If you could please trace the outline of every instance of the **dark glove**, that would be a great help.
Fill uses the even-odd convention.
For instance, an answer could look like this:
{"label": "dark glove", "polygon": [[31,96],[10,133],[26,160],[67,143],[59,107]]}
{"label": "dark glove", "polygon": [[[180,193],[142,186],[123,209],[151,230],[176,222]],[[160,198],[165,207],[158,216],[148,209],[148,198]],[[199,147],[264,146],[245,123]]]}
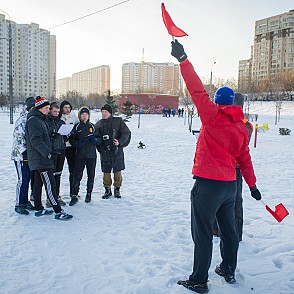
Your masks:
{"label": "dark glove", "polygon": [[63,135],[64,142],[68,142],[69,141],[69,137],[67,135]]}
{"label": "dark glove", "polygon": [[171,55],[175,57],[179,62],[182,62],[187,59],[187,56],[182,45],[176,40],[171,42],[172,48]]}
{"label": "dark glove", "polygon": [[26,150],[22,153],[23,159],[23,161],[27,161],[28,160],[27,155],[27,150]]}
{"label": "dark glove", "polygon": [[90,137],[90,142],[95,145],[98,143],[98,140],[94,135]]}
{"label": "dark glove", "polygon": [[53,139],[57,138],[60,134],[56,132],[52,132],[51,135],[52,140]]}
{"label": "dark glove", "polygon": [[62,154],[58,152],[53,150],[53,151],[50,152],[48,156],[49,159],[56,160],[58,156],[58,155]]}
{"label": "dark glove", "polygon": [[259,200],[261,200],[261,194],[259,190],[257,189],[256,185],[252,187],[250,187],[251,195],[254,199]]}

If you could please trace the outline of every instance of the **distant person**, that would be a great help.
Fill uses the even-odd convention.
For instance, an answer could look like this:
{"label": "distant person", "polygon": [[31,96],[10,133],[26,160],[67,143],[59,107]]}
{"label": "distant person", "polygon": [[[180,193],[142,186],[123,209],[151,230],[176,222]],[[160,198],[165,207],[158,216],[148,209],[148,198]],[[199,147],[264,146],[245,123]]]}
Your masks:
{"label": "distant person", "polygon": [[184,113],[184,108],[182,108],[181,113],[181,117],[183,117]]}
{"label": "distant person", "polygon": [[28,163],[31,170],[34,171],[34,183],[33,190],[34,196],[35,216],[37,217],[54,214],[52,210],[44,209],[41,199],[42,191],[42,186],[44,185],[46,191],[47,197],[50,201],[55,213],[55,219],[60,220],[70,220],[73,216],[66,213],[62,210],[58,200],[58,196],[56,193],[56,185],[53,173],[54,165],[54,160],[58,154],[57,152],[52,149],[49,127],[46,121],[50,106],[49,101],[45,98],[38,96],[36,96],[35,107],[31,109],[27,117],[26,132],[26,136],[28,159]]}
{"label": "distant person", "polygon": [[[68,141],[67,137],[60,134],[58,132],[60,128],[65,122],[59,118],[60,109],[58,104],[55,102],[50,103],[50,111],[47,117],[47,122],[49,126],[50,136],[51,136],[52,150],[57,152],[58,154],[54,159],[54,169],[53,171],[56,184],[56,193],[58,197],[58,200],[61,206],[65,206],[66,204],[62,199],[60,193],[60,188],[61,176],[63,169],[65,158],[65,151],[66,147],[65,142],[65,137]],[[51,206],[51,202],[47,198],[46,203],[47,208]]]}
{"label": "distant person", "polygon": [[181,109],[179,107],[178,112],[178,117],[181,117]]}
{"label": "distant person", "polygon": [[202,124],[197,144],[192,172],[196,181],[191,192],[191,231],[194,244],[194,262],[193,271],[188,280],[181,280],[177,283],[197,293],[208,293],[208,271],[210,267],[212,255],[212,225],[216,216],[220,231],[220,249],[222,260],[215,270],[217,274],[223,277],[227,283],[235,283],[235,270],[237,265],[238,239],[235,224],[234,210],[237,184],[235,166],[238,165],[251,191],[251,196],[257,200],[261,200],[261,194],[256,186],[256,181],[248,146],[248,131],[243,121],[244,117],[242,109],[234,105],[234,91],[226,86],[216,90],[214,104],[210,99],[192,65],[189,61],[182,45],[176,39],[172,44],[172,56],[176,57],[180,63],[181,72],[186,84],[187,88],[198,111]]}
{"label": "distant person", "polygon": [[29,167],[28,162],[27,155],[26,132],[26,127],[27,117],[28,113],[32,107],[34,107],[35,97],[28,97],[25,102],[26,108],[20,113],[20,117],[16,121],[14,126],[13,137],[13,142],[11,158],[14,162],[16,169],[18,180],[16,190],[16,197],[15,212],[25,215],[29,215],[29,210],[34,210],[34,206],[30,202],[28,198],[29,183],[32,177],[32,173]]}
{"label": "distant person", "polygon": [[102,144],[98,146],[98,150],[100,154],[101,168],[103,175],[103,184],[105,189],[105,193],[102,197],[103,199],[107,199],[111,197],[112,193],[111,188],[112,184],[111,171],[114,175],[113,183],[114,187],[114,196],[117,198],[121,198],[120,189],[122,185],[122,175],[121,171],[125,169],[124,155],[123,148],[129,144],[131,137],[131,132],[124,121],[119,117],[112,117],[112,109],[109,104],[105,104],[101,109],[102,117],[95,125],[99,137],[102,138]]}
{"label": "distant person", "polygon": [[91,197],[93,189],[94,184],[95,172],[97,157],[96,145],[101,143],[101,139],[97,137],[97,132],[94,124],[90,122],[90,111],[88,107],[84,106],[80,108],[78,115],[79,122],[75,124],[69,138],[69,140],[72,146],[76,147],[75,162],[74,178],[73,187],[73,194],[71,197],[70,206],[75,205],[78,201],[78,196],[80,187],[80,183],[83,176],[83,172],[86,166],[87,176],[87,191],[85,201],[87,203],[91,202]]}
{"label": "distant person", "polygon": [[[72,146],[71,145],[69,141],[67,141],[66,144],[65,156],[67,160],[68,167],[69,173],[70,193],[70,197],[72,197],[73,193],[74,169],[75,171],[75,155],[76,149]],[[66,125],[74,125],[79,122],[78,118],[72,110],[72,105],[66,100],[65,100],[61,102],[60,107],[60,115],[59,113],[60,119],[64,121]]]}
{"label": "distant person", "polygon": [[172,111],[173,118],[176,114],[176,109],[173,108],[171,111]]}

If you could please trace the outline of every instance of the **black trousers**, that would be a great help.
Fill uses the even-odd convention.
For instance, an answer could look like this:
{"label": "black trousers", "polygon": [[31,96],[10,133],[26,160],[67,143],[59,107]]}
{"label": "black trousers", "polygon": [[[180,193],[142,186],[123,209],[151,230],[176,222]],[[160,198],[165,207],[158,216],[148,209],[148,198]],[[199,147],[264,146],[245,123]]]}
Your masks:
{"label": "black trousers", "polygon": [[35,210],[39,210],[43,209],[42,200],[41,202],[42,189],[43,184],[44,186],[46,191],[47,197],[51,203],[55,213],[59,213],[61,211],[61,207],[57,199],[56,188],[55,179],[53,173],[53,169],[47,169],[45,170],[35,170],[34,173],[34,185],[33,189],[34,197],[34,202]]}
{"label": "black trousers", "polygon": [[69,173],[70,191],[70,195],[74,194],[73,193],[73,188],[74,176],[75,164],[75,160],[76,148],[70,147],[66,147],[65,154],[65,156],[67,160],[68,167]]}
{"label": "black trousers", "polygon": [[56,192],[57,196],[60,196],[60,181],[63,168],[65,159],[65,153],[64,151],[59,155],[57,157],[55,161],[54,159],[54,176],[56,184]]}
{"label": "black trousers", "polygon": [[73,191],[73,195],[78,195],[79,192],[80,182],[82,178],[84,169],[86,166],[87,174],[87,193],[92,193],[93,188],[94,184],[95,172],[97,158],[83,158],[81,159],[76,159],[75,164],[74,180]]}
{"label": "black trousers", "polygon": [[236,225],[239,241],[242,241],[243,227],[243,207],[242,188],[242,184],[243,180],[241,172],[239,168],[236,168],[237,188],[236,196],[235,213],[235,219]]}
{"label": "black trousers", "polygon": [[211,262],[213,245],[212,240],[212,225],[216,217],[220,231],[220,249],[222,260],[220,265],[223,271],[228,274],[234,274],[237,263],[238,240],[235,223],[235,211],[236,181],[232,181],[228,182],[202,179],[197,178],[191,192],[191,228],[192,238],[194,242],[194,260],[193,271],[189,278],[196,283],[204,283],[208,281],[208,272]]}

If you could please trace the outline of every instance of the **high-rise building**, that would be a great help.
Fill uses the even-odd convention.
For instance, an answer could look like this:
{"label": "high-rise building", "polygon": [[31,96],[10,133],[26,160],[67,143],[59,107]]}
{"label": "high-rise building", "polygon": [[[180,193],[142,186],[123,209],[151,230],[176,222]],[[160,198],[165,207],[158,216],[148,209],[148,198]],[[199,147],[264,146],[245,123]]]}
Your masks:
{"label": "high-rise building", "polygon": [[122,93],[147,93],[170,94],[177,94],[183,91],[183,80],[181,76],[179,66],[172,63],[161,63],[145,62],[137,63],[131,62],[129,63],[124,63],[122,67]]}
{"label": "high-rise building", "polygon": [[254,38],[254,43],[251,49],[251,58],[248,60],[241,60],[239,63],[238,87],[241,91],[247,87],[249,81],[253,85],[257,86],[260,81],[273,77],[277,74],[292,70],[294,70],[294,9],[288,12],[256,21],[255,23]]}
{"label": "high-rise building", "polygon": [[252,72],[253,78],[259,81],[270,76],[274,76],[278,73],[294,69],[294,10],[290,10],[289,12],[256,21],[255,23],[254,42],[253,55]]}
{"label": "high-rise building", "polygon": [[18,24],[10,20],[5,19],[4,15],[0,14],[0,94],[9,96],[9,25],[11,29],[12,40],[11,44],[12,48],[12,81],[14,102],[24,101],[26,97],[38,95],[49,98],[55,97],[56,93],[56,37],[46,30],[40,28],[38,24],[33,23],[29,24]]}
{"label": "high-rise building", "polygon": [[72,81],[71,77],[65,77],[67,78],[60,79],[56,81],[56,97],[61,99],[62,95],[66,95],[67,92],[72,91]]}
{"label": "high-rise building", "polygon": [[72,83],[72,91],[76,91],[84,96],[86,96],[93,93],[102,95],[106,93],[110,88],[110,67],[107,65],[102,65],[97,67],[89,69],[79,72],[73,74],[71,79]]}

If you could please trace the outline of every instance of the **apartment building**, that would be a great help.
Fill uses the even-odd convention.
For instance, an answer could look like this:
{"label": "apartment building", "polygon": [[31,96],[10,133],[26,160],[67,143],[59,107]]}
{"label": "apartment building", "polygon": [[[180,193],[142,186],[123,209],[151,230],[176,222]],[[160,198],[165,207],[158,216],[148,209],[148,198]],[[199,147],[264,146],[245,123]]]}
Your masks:
{"label": "apartment building", "polygon": [[288,12],[255,21],[254,38],[254,43],[251,52],[251,56],[250,60],[243,60],[239,62],[239,75],[238,77],[239,87],[243,88],[248,81],[248,73],[252,82],[257,84],[262,80],[274,76],[279,73],[287,71],[294,70],[294,9]]}
{"label": "apartment building", "polygon": [[12,54],[12,76],[13,94],[14,102],[24,101],[26,97],[40,95],[48,98],[55,97],[56,93],[56,37],[46,30],[41,28],[36,23],[26,24],[18,24],[12,21],[5,19],[5,15],[0,14],[0,94],[9,96],[9,26],[11,26],[11,32],[12,40],[11,44]]}
{"label": "apartment building", "polygon": [[65,77],[67,78],[60,79],[56,81],[56,96],[57,98],[61,98],[64,94],[65,96],[67,92],[72,91],[72,78],[70,77]]}
{"label": "apartment building", "polygon": [[122,93],[147,93],[170,94],[177,94],[183,91],[183,80],[181,76],[179,66],[172,63],[163,63],[143,62],[139,63],[131,62],[129,63],[124,63],[122,67]]}

